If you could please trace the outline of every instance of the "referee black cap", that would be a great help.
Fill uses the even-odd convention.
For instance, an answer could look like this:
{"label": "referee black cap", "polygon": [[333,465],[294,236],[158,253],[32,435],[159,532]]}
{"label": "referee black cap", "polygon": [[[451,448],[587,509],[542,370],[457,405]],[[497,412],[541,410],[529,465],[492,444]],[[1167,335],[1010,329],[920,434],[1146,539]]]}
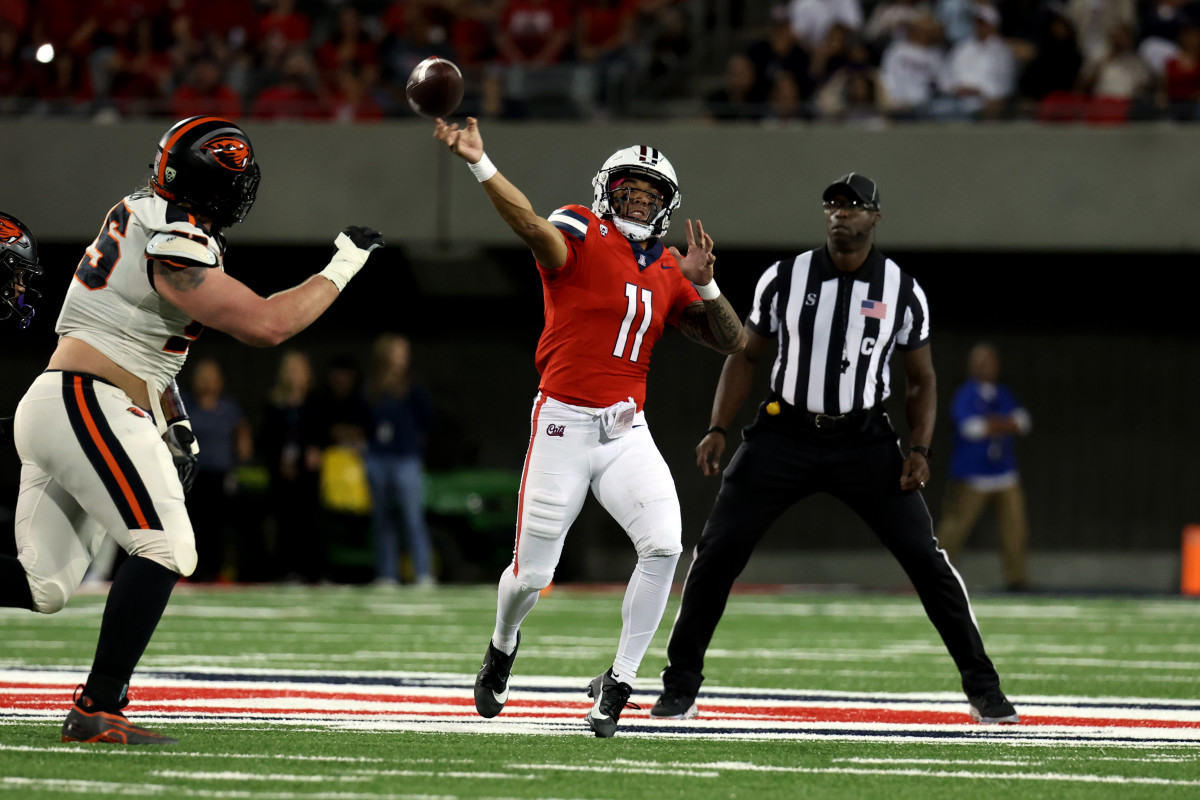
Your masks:
{"label": "referee black cap", "polygon": [[823,192],[822,200],[828,200],[837,193],[849,193],[863,203],[871,206],[877,211],[880,206],[880,198],[878,188],[874,181],[861,174],[852,172],[841,177],[835,181]]}

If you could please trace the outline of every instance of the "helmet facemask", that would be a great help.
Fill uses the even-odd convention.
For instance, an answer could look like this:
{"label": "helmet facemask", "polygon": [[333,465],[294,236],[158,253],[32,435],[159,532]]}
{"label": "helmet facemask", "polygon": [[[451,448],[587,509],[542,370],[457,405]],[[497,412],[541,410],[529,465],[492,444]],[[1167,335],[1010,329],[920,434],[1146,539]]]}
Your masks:
{"label": "helmet facemask", "polygon": [[29,301],[42,295],[31,286],[32,278],[42,275],[43,269],[38,262],[36,243],[30,231],[21,223],[10,215],[0,215],[1,234],[7,235],[0,238],[0,280],[4,281],[0,287],[0,319],[6,319],[15,314],[20,328],[27,328],[35,315],[35,309]]}
{"label": "helmet facemask", "polygon": [[[643,146],[635,146],[619,151],[609,158],[593,179],[594,199],[592,210],[599,216],[612,220],[616,228],[630,241],[639,242],[662,236],[669,227],[671,212],[680,205],[680,196],[674,170],[669,161],[656,150]],[[646,181],[657,187],[657,192],[650,192],[624,184],[631,179]],[[644,207],[648,212],[644,220],[628,217],[632,207]]]}

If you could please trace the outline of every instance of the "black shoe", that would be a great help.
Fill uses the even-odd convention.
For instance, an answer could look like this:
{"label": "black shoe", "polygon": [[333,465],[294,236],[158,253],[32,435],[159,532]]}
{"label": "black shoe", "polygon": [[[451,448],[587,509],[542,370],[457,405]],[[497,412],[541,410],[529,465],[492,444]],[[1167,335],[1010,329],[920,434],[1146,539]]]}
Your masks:
{"label": "black shoe", "polygon": [[674,719],[681,720],[692,719],[698,716],[698,708],[695,695],[673,687],[666,687],[650,711],[652,717],[662,719]]}
{"label": "black shoe", "polygon": [[627,702],[632,693],[632,687],[627,683],[619,682],[612,677],[612,668],[593,679],[588,688],[588,696],[595,699],[593,706],[586,716],[585,720],[597,738],[610,738],[615,734],[620,716],[625,707],[629,707],[640,710],[640,706]]}
{"label": "black shoe", "polygon": [[520,640],[520,632],[512,654],[506,654],[494,647],[490,640],[486,653],[474,685],[474,695],[477,712],[484,718],[493,718],[503,710],[509,695],[508,683]]}
{"label": "black shoe", "polygon": [[973,720],[983,725],[996,724],[1019,724],[1019,717],[1014,707],[998,686],[986,690],[981,694],[969,696],[969,713]]}
{"label": "black shoe", "polygon": [[91,698],[80,694],[81,686],[76,690],[77,698],[62,727],[61,742],[106,743],[136,745],[172,745],[178,743],[178,739],[162,735],[154,731],[133,724],[120,712],[106,712],[95,709]]}

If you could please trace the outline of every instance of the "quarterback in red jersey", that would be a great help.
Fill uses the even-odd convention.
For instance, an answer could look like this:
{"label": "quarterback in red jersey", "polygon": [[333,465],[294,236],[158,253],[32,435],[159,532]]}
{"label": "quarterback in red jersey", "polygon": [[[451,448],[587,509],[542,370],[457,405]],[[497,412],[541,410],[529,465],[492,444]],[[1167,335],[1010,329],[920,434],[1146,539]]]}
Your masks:
{"label": "quarterback in red jersey", "polygon": [[497,622],[474,687],[476,708],[483,717],[495,717],[507,703],[511,669],[520,639],[519,627],[553,577],[568,530],[590,490],[630,537],[639,558],[622,604],[622,633],[612,667],[591,680],[587,693],[595,700],[585,720],[597,737],[613,737],[638,668],[663,615],[681,548],[681,510],[671,475],[649,432],[642,408],[652,349],[670,323],[692,339],[724,354],[741,351],[746,337],[742,325],[713,280],[713,241],[699,222],[686,221],[687,255],[660,242],[681,199],[674,168],[660,151],[643,145],[614,152],[593,178],[593,207],[565,205],[544,219],[536,214],[526,196],[498,172],[485,153],[477,121],[469,117],[466,129],[438,120],[434,136],[465,160],[503,219],[532,250],[543,285],[546,321],[535,358],[541,379],[531,418],[531,435],[522,477],[513,561],[499,579]]}

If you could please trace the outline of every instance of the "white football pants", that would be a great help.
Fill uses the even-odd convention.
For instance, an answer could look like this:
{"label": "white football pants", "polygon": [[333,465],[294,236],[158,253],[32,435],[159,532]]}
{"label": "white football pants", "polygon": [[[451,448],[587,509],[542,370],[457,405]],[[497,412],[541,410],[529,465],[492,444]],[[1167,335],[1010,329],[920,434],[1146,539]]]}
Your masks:
{"label": "white football pants", "polygon": [[169,451],[152,418],[117,387],[89,375],[52,371],[38,376],[18,405],[14,422],[14,440],[22,462],[20,493],[16,510],[15,533],[18,556],[28,576],[36,610],[47,614],[60,610],[75,592],[107,535],[130,554],[147,558],[186,577],[195,569],[196,557],[193,530],[185,508],[183,490]]}
{"label": "white football pants", "polygon": [[636,671],[664,612],[681,547],[681,513],[673,479],[650,434],[642,411],[636,415],[633,428],[615,439],[605,435],[598,410],[568,405],[539,394],[532,411],[530,440],[521,484],[514,560],[502,576],[499,589],[497,623],[492,643],[510,653],[520,624],[536,602],[539,591],[551,583],[568,530],[581,509],[589,489],[629,536],[638,555],[638,562],[623,605],[623,631],[615,665],[631,677]]}

